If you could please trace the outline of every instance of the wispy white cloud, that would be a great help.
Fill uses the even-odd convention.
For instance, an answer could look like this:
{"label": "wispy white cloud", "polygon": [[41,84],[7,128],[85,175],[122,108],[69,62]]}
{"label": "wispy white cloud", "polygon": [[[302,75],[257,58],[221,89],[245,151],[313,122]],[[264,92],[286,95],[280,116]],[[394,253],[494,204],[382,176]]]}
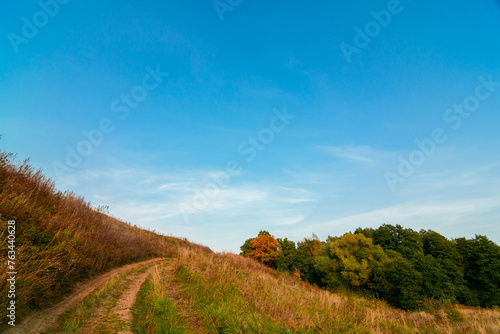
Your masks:
{"label": "wispy white cloud", "polygon": [[372,162],[374,157],[375,153],[369,146],[343,146],[341,147],[323,147],[324,151],[331,155],[339,158],[343,158],[361,161]]}
{"label": "wispy white cloud", "polygon": [[281,221],[274,224],[276,226],[291,225],[295,225],[303,221],[306,217],[305,215],[297,215],[299,216],[289,218],[285,218]]}
{"label": "wispy white cloud", "polygon": [[322,152],[339,159],[355,161],[363,163],[375,163],[387,160],[387,159],[396,157],[396,152],[391,152],[380,150],[376,150],[371,147],[367,145],[348,145],[346,146],[319,146],[318,149]]}
{"label": "wispy white cloud", "polygon": [[498,199],[490,198],[481,198],[483,199],[455,201],[446,203],[432,203],[410,202],[368,212],[345,217],[330,221],[327,225],[350,225],[355,222],[365,224],[373,223],[377,225],[387,222],[398,222],[412,221],[431,218],[437,218],[441,221],[445,220],[450,221],[454,221],[466,214],[483,212],[489,210],[494,209],[498,207]]}
{"label": "wispy white cloud", "polygon": [[476,233],[480,234],[485,232],[478,229],[477,220],[484,215],[494,215],[500,213],[500,196],[437,202],[429,201],[411,201],[366,212],[354,214],[308,225],[303,232],[307,234],[313,231],[324,238],[328,235],[339,235],[349,231],[352,231],[358,227],[377,227],[383,224],[398,224],[418,230],[423,229],[433,229],[449,237],[472,236]]}
{"label": "wispy white cloud", "polygon": [[186,222],[183,217],[184,212],[180,209],[184,203],[191,204],[195,195],[204,192],[205,185],[223,172],[216,170],[202,170],[155,172],[146,169],[128,168],[107,170],[94,169],[83,172],[75,172],[72,187],[77,193],[82,194],[95,205],[109,205],[112,214],[127,221],[149,228],[161,228],[160,232],[168,233],[187,230],[182,226],[189,226],[194,229],[190,233],[195,233],[197,226],[214,224],[227,226],[228,230],[231,224],[246,225],[248,229],[253,229],[252,225],[259,224],[264,226],[296,225],[303,221],[319,197],[310,190],[300,187],[284,187],[272,181],[251,181],[238,179],[237,175],[225,186],[217,190],[216,196],[210,197],[207,205],[197,211],[192,222]]}
{"label": "wispy white cloud", "polygon": [[477,166],[473,168],[464,169],[453,166],[436,168],[426,173],[419,173],[414,176],[410,185],[401,189],[401,193],[407,197],[420,198],[424,197],[439,200],[437,197],[454,198],[468,198],[480,195],[485,196],[489,196],[497,193],[500,185],[500,164],[490,164]]}

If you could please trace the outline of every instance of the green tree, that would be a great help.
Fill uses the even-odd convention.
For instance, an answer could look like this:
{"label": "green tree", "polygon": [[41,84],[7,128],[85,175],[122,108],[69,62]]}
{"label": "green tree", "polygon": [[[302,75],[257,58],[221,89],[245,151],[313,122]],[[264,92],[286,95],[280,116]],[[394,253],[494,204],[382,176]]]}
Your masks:
{"label": "green tree", "polygon": [[475,239],[470,239],[460,238],[455,240],[456,249],[463,258],[465,277],[468,287],[472,292],[460,298],[464,299],[469,298],[469,300],[460,300],[470,305],[477,303],[484,307],[491,307],[495,305],[500,306],[500,247],[487,238],[486,236],[476,235]]}
{"label": "green tree", "polygon": [[356,229],[354,233],[357,234],[363,234],[366,238],[370,238],[375,243],[373,240],[374,240],[373,234],[374,230],[373,228],[360,228],[360,227]]}
{"label": "green tree", "polygon": [[423,253],[423,243],[422,238],[418,232],[408,228],[404,228],[400,225],[393,226],[391,225],[385,224],[376,229],[369,228],[365,229],[358,228],[356,231],[362,234],[366,237],[372,239],[375,245],[380,245],[385,250],[390,250],[397,251],[407,259],[410,259],[420,253]]}
{"label": "green tree", "polygon": [[309,281],[311,283],[319,285],[321,282],[317,274],[314,263],[314,258],[318,255],[321,250],[323,244],[314,233],[311,238],[304,238],[304,240],[297,243],[297,249],[296,251],[297,261],[299,264],[299,268],[301,279]]}
{"label": "green tree", "polygon": [[452,241],[449,240],[440,234],[431,230],[426,230],[428,231],[421,230],[420,233],[422,237],[423,245],[423,250],[425,255],[430,255],[437,259],[449,277],[463,277],[463,269],[462,258]]}
{"label": "green tree", "polygon": [[241,255],[245,257],[248,257],[249,252],[251,251],[250,245],[251,241],[255,238],[248,238],[240,248],[241,251],[240,254]]}
{"label": "green tree", "polygon": [[454,290],[450,287],[451,282],[442,267],[439,261],[431,255],[426,255],[420,254],[412,260],[413,266],[422,276],[421,287],[421,294],[423,296],[439,300],[454,300]]}
{"label": "green tree", "polygon": [[417,309],[422,299],[421,292],[422,274],[416,270],[414,268],[410,261],[404,258],[397,252],[389,250],[387,252],[388,258],[376,264],[373,268],[371,279],[369,285],[373,292],[393,306],[407,310],[413,310]]}
{"label": "green tree", "polygon": [[370,276],[372,263],[381,261],[385,258],[385,254],[383,250],[380,246],[374,246],[371,239],[367,238],[361,234],[346,233],[340,238],[328,241],[324,246],[320,255],[316,258],[315,267],[320,274],[323,284],[330,289],[335,290],[341,285],[354,289],[358,289],[367,283]]}
{"label": "green tree", "polygon": [[429,230],[420,230],[423,242],[423,250],[426,257],[432,256],[435,260],[430,263],[424,268],[418,268],[424,276],[424,284],[426,284],[426,275],[432,273],[437,274],[437,270],[440,270],[439,276],[446,275],[439,280],[428,284],[434,285],[434,289],[442,289],[441,295],[443,299],[455,300],[458,294],[462,293],[466,288],[464,276],[464,267],[462,263],[462,256],[460,255],[453,242],[435,231]]}
{"label": "green tree", "polygon": [[300,265],[299,261],[295,242],[291,241],[286,238],[284,239],[278,238],[277,240],[280,245],[280,252],[277,257],[277,270],[282,271],[293,272],[298,269]]}

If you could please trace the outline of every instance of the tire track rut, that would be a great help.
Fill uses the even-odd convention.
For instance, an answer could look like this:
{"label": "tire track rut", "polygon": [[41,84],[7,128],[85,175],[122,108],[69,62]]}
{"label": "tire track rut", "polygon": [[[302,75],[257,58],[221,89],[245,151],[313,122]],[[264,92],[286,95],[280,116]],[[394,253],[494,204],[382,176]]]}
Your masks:
{"label": "tire track rut", "polygon": [[[4,332],[7,334],[35,334],[49,329],[57,324],[58,318],[61,314],[75,306],[91,293],[113,278],[132,269],[142,265],[161,260],[163,258],[157,258],[131,264],[116,268],[84,283],[80,286],[76,288],[74,292],[59,303],[48,309],[35,312],[27,317],[20,324]],[[122,312],[125,319],[131,318],[130,306],[128,312]],[[134,295],[122,303],[129,302],[132,297],[132,305],[136,295]],[[136,281],[133,285],[135,289]],[[144,278],[148,275],[146,272]],[[125,333],[132,333],[130,332],[122,332]]]}

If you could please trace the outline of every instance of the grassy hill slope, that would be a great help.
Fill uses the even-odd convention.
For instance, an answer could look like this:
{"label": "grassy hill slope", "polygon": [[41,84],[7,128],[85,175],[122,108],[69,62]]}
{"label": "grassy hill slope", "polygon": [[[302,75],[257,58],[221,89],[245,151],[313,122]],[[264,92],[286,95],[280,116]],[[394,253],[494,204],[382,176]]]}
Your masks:
{"label": "grassy hill slope", "polygon": [[[17,272],[15,289],[16,311],[16,324],[30,311],[48,307],[59,301],[74,288],[77,283],[118,266],[154,257],[166,257],[173,256],[180,245],[193,245],[184,240],[162,235],[133,226],[96,211],[82,198],[70,193],[62,193],[54,189],[53,182],[44,177],[40,171],[36,171],[26,163],[14,163],[6,153],[0,153],[0,220],[1,236],[0,257],[1,261],[0,274],[1,309],[6,310],[9,285],[6,283],[8,268],[8,221],[15,221],[15,271]],[[7,323],[6,312],[2,312],[0,330],[4,329]]]}
{"label": "grassy hill slope", "polygon": [[500,312],[496,310],[465,307],[456,307],[416,312],[408,312],[394,308],[379,300],[371,300],[340,294],[334,294],[318,288],[289,275],[275,271],[250,259],[233,254],[200,253],[196,250],[181,247],[178,255],[145,282],[135,306],[135,329],[137,333],[500,333]]}

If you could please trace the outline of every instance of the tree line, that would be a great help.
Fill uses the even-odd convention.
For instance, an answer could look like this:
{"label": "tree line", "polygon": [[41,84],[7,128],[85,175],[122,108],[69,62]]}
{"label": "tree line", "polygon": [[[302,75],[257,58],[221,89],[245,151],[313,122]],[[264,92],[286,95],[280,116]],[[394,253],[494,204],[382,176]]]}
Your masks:
{"label": "tree line", "polygon": [[406,310],[417,310],[427,303],[458,303],[470,306],[492,307],[500,305],[500,247],[485,236],[478,235],[470,239],[463,238],[449,239],[432,230],[415,231],[409,228],[384,224],[378,228],[357,228],[354,233],[347,233],[339,237],[329,236],[326,241],[320,241],[316,234],[296,243],[286,238],[276,238],[266,231],[260,231],[257,237],[248,239],[241,247],[241,255],[251,258],[279,271],[287,272],[320,287],[334,292],[341,291],[348,291],[381,298],[391,305]]}

